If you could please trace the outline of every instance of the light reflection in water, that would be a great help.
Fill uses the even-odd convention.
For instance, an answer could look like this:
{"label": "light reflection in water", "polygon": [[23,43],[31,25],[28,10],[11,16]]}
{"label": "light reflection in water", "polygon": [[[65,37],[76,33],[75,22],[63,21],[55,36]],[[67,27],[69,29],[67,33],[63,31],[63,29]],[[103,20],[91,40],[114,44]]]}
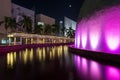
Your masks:
{"label": "light reflection in water", "polygon": [[33,57],[33,49],[31,49],[30,52],[30,60],[32,63]]}
{"label": "light reflection in water", "polygon": [[[58,58],[62,57],[63,53],[63,51],[66,51],[67,50],[67,46],[53,46],[55,47],[50,47],[44,48],[46,47],[34,49],[33,48],[29,49],[27,49],[17,52],[19,53],[13,52],[7,53],[7,66],[8,68],[12,68],[15,63],[18,61],[19,61],[24,64],[27,64],[29,62],[33,62],[34,56],[40,61],[46,61],[46,59],[48,59],[52,60],[56,58],[57,57]],[[17,57],[18,54],[18,59]],[[17,61],[16,60],[17,58]]]}
{"label": "light reflection in water", "polygon": [[87,80],[85,79],[90,80],[120,80],[120,69],[115,67],[109,66],[106,67],[105,65],[102,65],[94,61],[90,60],[87,59],[76,55],[75,54],[74,58],[76,69],[79,76],[83,76],[85,78],[82,80]]}
{"label": "light reflection in water", "polygon": [[43,57],[42,55],[43,59],[44,61],[46,56],[45,49],[45,48],[43,48]]}
{"label": "light reflection in water", "polygon": [[83,75],[85,75],[86,77],[88,70],[88,64],[86,59],[85,58],[81,58],[81,62],[82,66],[81,64]]}
{"label": "light reflection in water", "polygon": [[120,70],[116,69],[115,67],[107,66],[106,69],[106,76],[107,80],[120,80]]}
{"label": "light reflection in water", "polygon": [[7,67],[9,68],[13,68],[13,66],[16,61],[16,52],[10,52],[12,53],[7,53]]}
{"label": "light reflection in water", "polygon": [[28,54],[28,50],[27,48],[24,52],[23,50],[23,55],[22,55],[24,63],[25,65],[27,62]]}
{"label": "light reflection in water", "polygon": [[90,66],[90,76],[92,79],[93,80],[101,80],[101,72],[99,71],[101,71],[99,66],[100,66],[97,62],[93,61],[91,61]]}

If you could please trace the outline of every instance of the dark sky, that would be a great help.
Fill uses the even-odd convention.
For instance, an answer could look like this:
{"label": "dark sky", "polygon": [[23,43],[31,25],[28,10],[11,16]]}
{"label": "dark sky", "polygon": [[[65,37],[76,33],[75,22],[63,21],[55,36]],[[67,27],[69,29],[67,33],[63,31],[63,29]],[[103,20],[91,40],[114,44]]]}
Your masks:
{"label": "dark sky", "polygon": [[42,13],[51,17],[55,18],[57,21],[62,20],[63,20],[64,16],[66,16],[76,21],[78,17],[80,11],[81,5],[82,5],[84,0],[13,0],[11,1],[22,6],[26,7],[30,9],[34,8],[37,14],[40,13]]}

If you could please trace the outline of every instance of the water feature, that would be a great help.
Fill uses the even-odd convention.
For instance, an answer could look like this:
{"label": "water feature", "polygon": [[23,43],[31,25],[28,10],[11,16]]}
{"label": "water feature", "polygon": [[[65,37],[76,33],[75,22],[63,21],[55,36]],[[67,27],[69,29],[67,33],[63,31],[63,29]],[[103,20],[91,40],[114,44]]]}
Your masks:
{"label": "water feature", "polygon": [[95,61],[87,59],[83,57],[81,57],[72,53],[68,52],[68,46],[54,46],[50,47],[47,47],[33,48],[10,52],[4,55],[1,55],[0,58],[0,79],[3,80],[120,80],[120,68],[104,64],[99,63]]}
{"label": "water feature", "polygon": [[78,48],[88,50],[102,52],[116,54],[120,54],[120,6],[118,5],[116,6],[114,6],[108,7],[104,9],[94,12],[90,17],[86,17],[82,18],[80,22],[78,22],[76,31],[75,40],[75,47]]}

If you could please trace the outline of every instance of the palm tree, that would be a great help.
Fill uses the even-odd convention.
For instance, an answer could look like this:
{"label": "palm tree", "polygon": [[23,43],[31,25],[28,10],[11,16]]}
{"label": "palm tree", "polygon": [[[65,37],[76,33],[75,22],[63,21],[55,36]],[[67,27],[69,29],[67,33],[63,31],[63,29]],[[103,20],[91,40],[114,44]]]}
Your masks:
{"label": "palm tree", "polygon": [[53,35],[58,35],[60,31],[59,32],[60,26],[58,24],[54,24],[53,23],[52,28]]}
{"label": "palm tree", "polygon": [[47,35],[51,35],[52,33],[52,26],[50,25],[46,25],[44,29],[44,34]]}
{"label": "palm tree", "polygon": [[16,23],[16,19],[14,18],[10,18],[10,21],[9,26],[11,29],[11,30],[15,31],[17,26],[18,25],[20,24]]}
{"label": "palm tree", "polygon": [[7,35],[7,31],[10,25],[10,21],[11,23],[10,19],[11,21],[10,17],[6,17],[5,15],[4,20],[6,32]]}
{"label": "palm tree", "polygon": [[0,21],[0,25],[4,23],[5,25],[6,35],[7,33],[8,28],[9,28],[13,31],[17,30],[16,29],[16,26],[20,24],[16,23],[16,19],[14,18],[9,17],[5,16],[4,19],[4,21]]}
{"label": "palm tree", "polygon": [[43,34],[43,26],[41,25],[35,25],[35,31],[33,31],[37,34]]}
{"label": "palm tree", "polygon": [[72,27],[68,27],[70,28],[66,29],[66,33],[67,37],[72,38],[74,38],[75,34],[75,30],[72,29]]}
{"label": "palm tree", "polygon": [[23,17],[23,20],[21,20],[21,23],[23,27],[26,31],[26,32],[30,33],[32,30],[32,21],[30,17],[25,15],[21,16]]}
{"label": "palm tree", "polygon": [[15,31],[17,26],[18,25],[20,24],[16,23],[16,19],[14,18],[9,17],[5,17],[5,20],[4,20],[6,32],[7,32],[8,27],[9,28],[13,31]]}

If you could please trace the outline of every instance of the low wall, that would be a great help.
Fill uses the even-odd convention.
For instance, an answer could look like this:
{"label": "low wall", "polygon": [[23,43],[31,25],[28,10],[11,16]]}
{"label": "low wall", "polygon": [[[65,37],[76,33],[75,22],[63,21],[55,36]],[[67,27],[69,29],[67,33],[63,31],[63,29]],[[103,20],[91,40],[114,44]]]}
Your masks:
{"label": "low wall", "polygon": [[101,52],[92,51],[90,50],[91,51],[83,49],[75,48],[74,45],[70,45],[69,48],[69,52],[72,53],[76,54],[89,59],[97,61],[104,64],[113,65],[119,67],[120,67],[120,63],[119,65],[120,61],[120,55],[116,54],[112,54]]}
{"label": "low wall", "polygon": [[13,51],[17,51],[28,48],[32,48],[43,47],[54,46],[67,45],[74,44],[72,43],[58,43],[52,44],[48,43],[50,44],[29,44],[19,45],[5,46],[0,46],[0,55],[4,53],[12,52]]}

